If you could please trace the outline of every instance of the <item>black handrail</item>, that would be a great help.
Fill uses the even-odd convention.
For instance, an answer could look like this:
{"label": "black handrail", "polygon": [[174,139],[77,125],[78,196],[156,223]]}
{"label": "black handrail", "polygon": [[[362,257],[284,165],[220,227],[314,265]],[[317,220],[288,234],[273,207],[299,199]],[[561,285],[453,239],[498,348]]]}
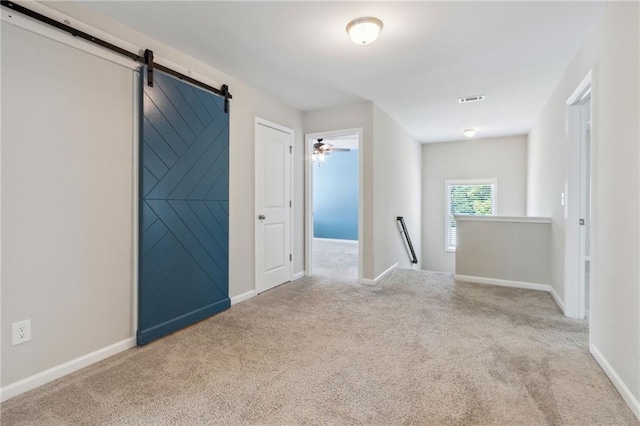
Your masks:
{"label": "black handrail", "polygon": [[402,229],[402,233],[403,233],[407,242],[409,249],[410,249],[411,259],[412,264],[417,264],[418,262],[412,243],[410,237],[408,233],[404,219],[402,216],[397,216],[397,221],[399,221],[401,225]]}

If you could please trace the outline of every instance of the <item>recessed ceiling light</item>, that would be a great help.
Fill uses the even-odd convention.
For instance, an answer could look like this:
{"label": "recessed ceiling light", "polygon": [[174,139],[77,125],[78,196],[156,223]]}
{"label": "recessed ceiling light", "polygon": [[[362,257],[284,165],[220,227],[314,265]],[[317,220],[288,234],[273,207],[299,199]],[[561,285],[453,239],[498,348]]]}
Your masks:
{"label": "recessed ceiling light", "polygon": [[351,21],[346,27],[346,31],[350,36],[353,42],[359,45],[366,45],[371,43],[376,40],[383,26],[382,20],[372,17],[361,17]]}
{"label": "recessed ceiling light", "polygon": [[465,129],[463,132],[464,135],[469,138],[475,136],[476,132],[476,130],[474,129]]}

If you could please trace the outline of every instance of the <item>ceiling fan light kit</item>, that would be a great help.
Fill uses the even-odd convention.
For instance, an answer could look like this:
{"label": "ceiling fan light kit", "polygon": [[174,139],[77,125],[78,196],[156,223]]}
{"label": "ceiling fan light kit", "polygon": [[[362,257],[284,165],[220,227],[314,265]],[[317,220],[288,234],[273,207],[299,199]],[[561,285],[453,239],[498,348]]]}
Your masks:
{"label": "ceiling fan light kit", "polygon": [[332,144],[327,143],[323,142],[323,139],[319,139],[313,144],[312,159],[319,162],[324,162],[326,158],[324,158],[332,152],[348,152],[352,150],[348,148],[334,148]]}
{"label": "ceiling fan light kit", "polygon": [[346,25],[346,30],[353,42],[359,45],[366,45],[371,43],[376,40],[383,27],[382,21],[374,17],[361,17],[353,20]]}

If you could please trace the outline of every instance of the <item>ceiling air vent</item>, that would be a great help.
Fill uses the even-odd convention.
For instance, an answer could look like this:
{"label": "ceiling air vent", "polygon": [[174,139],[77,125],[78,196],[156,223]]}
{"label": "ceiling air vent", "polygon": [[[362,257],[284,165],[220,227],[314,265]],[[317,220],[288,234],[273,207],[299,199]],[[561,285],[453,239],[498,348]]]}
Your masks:
{"label": "ceiling air vent", "polygon": [[475,102],[484,101],[486,97],[485,95],[478,95],[474,96],[462,97],[458,99],[459,103],[466,103]]}

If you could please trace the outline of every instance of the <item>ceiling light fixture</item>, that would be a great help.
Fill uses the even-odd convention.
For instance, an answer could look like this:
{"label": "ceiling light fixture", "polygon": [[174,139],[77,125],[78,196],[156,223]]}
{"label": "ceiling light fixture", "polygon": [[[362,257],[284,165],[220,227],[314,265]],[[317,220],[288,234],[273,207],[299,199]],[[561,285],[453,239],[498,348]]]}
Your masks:
{"label": "ceiling light fixture", "polygon": [[477,102],[483,101],[487,98],[486,97],[485,95],[473,95],[475,96],[470,96],[458,98],[458,102],[460,103],[464,103]]}
{"label": "ceiling light fixture", "polygon": [[321,163],[325,161],[325,154],[320,152],[315,152],[314,150],[314,154],[313,152],[312,157],[313,161],[317,163],[320,168]]}
{"label": "ceiling light fixture", "polygon": [[467,137],[471,138],[471,137],[475,136],[476,132],[476,130],[471,128],[472,129],[465,129],[463,132],[463,134]]}
{"label": "ceiling light fixture", "polygon": [[366,45],[371,43],[376,40],[383,27],[382,21],[373,17],[361,17],[351,21],[346,27],[346,31],[350,36],[353,42],[359,45]]}

